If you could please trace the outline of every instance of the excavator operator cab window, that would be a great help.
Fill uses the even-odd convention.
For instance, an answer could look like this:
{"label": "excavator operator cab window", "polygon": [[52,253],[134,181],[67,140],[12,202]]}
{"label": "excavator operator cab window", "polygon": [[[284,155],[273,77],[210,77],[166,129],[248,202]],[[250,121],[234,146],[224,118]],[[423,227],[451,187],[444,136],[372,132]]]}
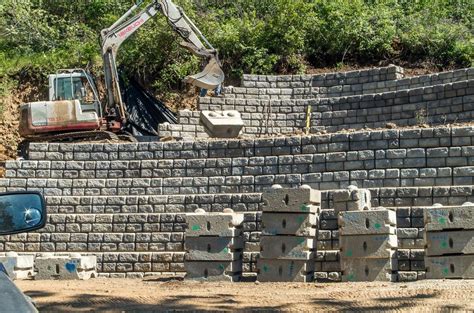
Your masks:
{"label": "excavator operator cab window", "polygon": [[54,79],[54,85],[56,88],[55,92],[56,100],[79,100],[85,104],[91,104],[95,102],[94,93],[86,77],[60,77]]}

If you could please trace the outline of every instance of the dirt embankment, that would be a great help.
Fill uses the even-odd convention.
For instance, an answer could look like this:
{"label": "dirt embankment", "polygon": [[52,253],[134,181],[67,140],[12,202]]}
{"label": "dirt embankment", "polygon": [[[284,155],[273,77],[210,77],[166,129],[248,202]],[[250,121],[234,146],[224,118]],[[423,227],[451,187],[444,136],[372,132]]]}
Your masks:
{"label": "dirt embankment", "polygon": [[3,164],[7,159],[15,159],[17,156],[17,147],[21,140],[18,130],[19,128],[19,107],[21,103],[40,100],[43,96],[36,83],[30,82],[21,82],[5,96],[0,98],[3,109],[0,118],[0,177],[3,177],[4,173]]}

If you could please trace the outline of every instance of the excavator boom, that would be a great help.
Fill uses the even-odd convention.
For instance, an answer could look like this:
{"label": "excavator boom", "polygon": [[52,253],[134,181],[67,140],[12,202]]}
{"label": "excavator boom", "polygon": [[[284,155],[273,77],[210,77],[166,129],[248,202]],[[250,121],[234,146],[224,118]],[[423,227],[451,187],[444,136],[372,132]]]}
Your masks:
{"label": "excavator boom", "polygon": [[130,18],[128,17],[142,4],[141,0],[134,5],[118,20],[112,26],[101,31],[102,43],[102,51],[104,66],[105,81],[107,90],[107,105],[106,110],[109,115],[117,115],[123,124],[126,120],[126,111],[121,96],[116,61],[116,56],[121,44],[149,20],[160,12],[166,17],[168,22],[172,28],[184,41],[180,44],[195,55],[206,59],[207,63],[202,72],[185,77],[185,82],[201,88],[213,89],[220,85],[224,80],[224,74],[221,68],[217,52],[190,19],[186,15],[181,8],[177,6],[170,0],[155,0],[145,7],[141,12]]}

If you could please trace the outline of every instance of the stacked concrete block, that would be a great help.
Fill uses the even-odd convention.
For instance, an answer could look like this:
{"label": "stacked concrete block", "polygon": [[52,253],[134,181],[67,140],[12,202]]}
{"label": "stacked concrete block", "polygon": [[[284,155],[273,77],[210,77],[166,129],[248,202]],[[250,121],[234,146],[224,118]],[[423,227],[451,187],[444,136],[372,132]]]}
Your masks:
{"label": "stacked concrete block", "polygon": [[185,238],[185,261],[186,279],[209,281],[228,281],[235,282],[240,280],[242,273],[242,253],[244,245],[242,234],[242,224],[244,220],[244,215],[236,213],[229,209],[225,209],[223,213],[206,213],[203,209],[199,209],[194,213],[187,215],[187,226]]}
{"label": "stacked concrete block", "polygon": [[320,251],[318,250],[316,254],[315,271],[315,280],[318,282],[336,282],[341,281],[342,275],[341,271],[340,258],[340,251],[336,250]]}
{"label": "stacked concrete block", "polygon": [[8,275],[11,279],[16,280],[29,279],[33,277],[35,272],[34,267],[34,261],[35,255],[19,255],[15,252],[7,252],[4,256],[0,256],[0,265],[2,265]]}
{"label": "stacked concrete block", "polygon": [[425,252],[426,278],[431,279],[474,279],[474,206],[471,202],[461,206],[454,206],[448,207],[436,206],[425,209],[425,237],[426,245]]}
{"label": "stacked concrete block", "polygon": [[341,212],[339,215],[339,226],[342,275],[342,281],[396,281],[396,272],[398,268],[396,254],[397,245],[396,228],[396,212],[384,209],[378,209],[369,211],[353,211]]}
{"label": "stacked concrete block", "polygon": [[298,189],[284,189],[275,185],[271,190],[264,192],[262,196],[264,201],[262,216],[262,232],[260,238],[260,254],[257,264],[258,272],[257,279],[262,282],[276,282],[280,281],[307,282],[314,280],[314,262],[316,246],[316,234],[318,222],[318,213],[320,209],[321,197],[320,192],[305,186]]}
{"label": "stacked concrete block", "polygon": [[37,273],[34,278],[37,280],[87,280],[91,278],[97,277],[96,266],[97,268],[97,260],[96,256],[82,256],[76,253],[68,255],[56,255],[48,253],[38,255],[35,260],[35,266]]}
{"label": "stacked concrete block", "polygon": [[414,281],[424,279],[426,278],[426,269],[424,259],[425,253],[424,249],[397,249],[398,269],[398,281]]}
{"label": "stacked concrete block", "polygon": [[360,189],[355,186],[351,185],[347,188],[342,190],[338,190],[333,193],[333,207],[336,214],[340,212],[347,211],[356,211],[369,210],[371,207],[371,195],[369,189]]}

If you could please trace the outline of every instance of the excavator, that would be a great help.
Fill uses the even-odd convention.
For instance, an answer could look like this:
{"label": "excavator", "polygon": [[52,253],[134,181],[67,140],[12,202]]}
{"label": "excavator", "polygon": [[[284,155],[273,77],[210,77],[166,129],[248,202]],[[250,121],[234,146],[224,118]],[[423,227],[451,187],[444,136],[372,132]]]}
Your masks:
{"label": "excavator", "polygon": [[188,76],[183,80],[188,84],[205,89],[213,89],[222,84],[224,80],[224,74],[221,67],[217,51],[208,41],[182,9],[169,0],[154,0],[133,17],[130,16],[143,4],[143,0],[138,0],[128,11],[109,27],[101,31],[101,50],[103,61],[106,95],[105,101],[101,102],[99,98],[99,93],[91,75],[83,69],[73,69],[61,70],[54,74],[49,76],[49,101],[41,101],[22,104],[20,108],[20,134],[28,141],[47,141],[79,139],[133,139],[123,133],[128,120],[126,105],[122,98],[116,61],[117,54],[120,47],[126,40],[148,21],[160,13],[164,15],[172,29],[182,38],[181,45],[195,55],[205,60],[206,64],[200,73]]}

